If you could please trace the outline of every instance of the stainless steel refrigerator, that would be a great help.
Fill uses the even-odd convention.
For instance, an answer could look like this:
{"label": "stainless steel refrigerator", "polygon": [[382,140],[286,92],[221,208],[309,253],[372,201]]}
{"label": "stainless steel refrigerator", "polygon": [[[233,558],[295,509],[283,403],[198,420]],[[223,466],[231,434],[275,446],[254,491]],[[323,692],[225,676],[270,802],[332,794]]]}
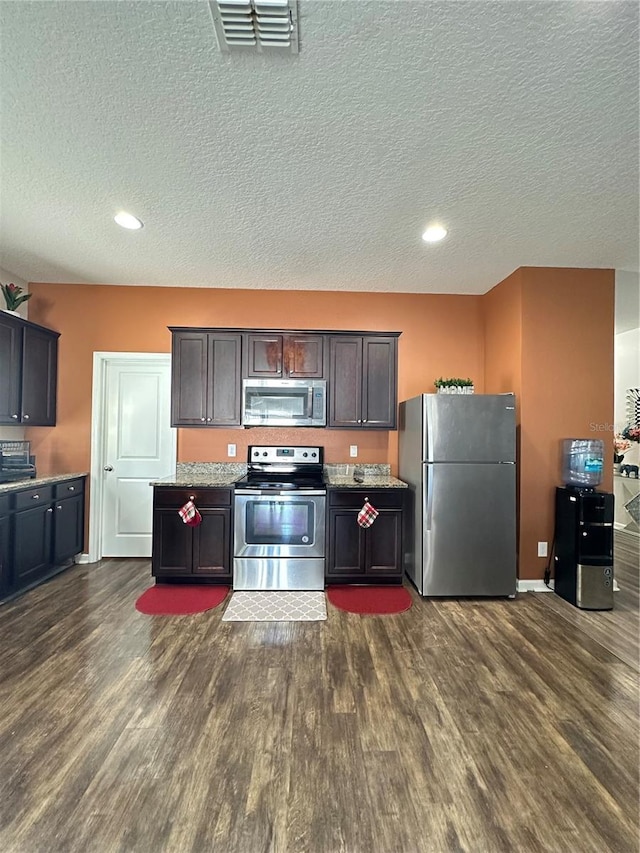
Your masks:
{"label": "stainless steel refrigerator", "polygon": [[405,556],[406,571],[422,596],[513,596],[516,591],[516,465],[515,395],[511,394],[490,395],[474,394],[424,394],[400,403],[399,422],[399,477],[408,483],[414,494],[413,547]]}

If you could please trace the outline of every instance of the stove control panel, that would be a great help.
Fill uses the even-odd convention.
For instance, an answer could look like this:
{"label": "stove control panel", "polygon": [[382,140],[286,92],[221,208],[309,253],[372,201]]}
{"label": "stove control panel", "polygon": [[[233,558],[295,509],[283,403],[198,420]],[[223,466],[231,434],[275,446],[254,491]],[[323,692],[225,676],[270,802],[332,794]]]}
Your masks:
{"label": "stove control panel", "polygon": [[323,448],[315,446],[249,446],[248,451],[248,462],[253,462],[283,464],[294,464],[323,463]]}

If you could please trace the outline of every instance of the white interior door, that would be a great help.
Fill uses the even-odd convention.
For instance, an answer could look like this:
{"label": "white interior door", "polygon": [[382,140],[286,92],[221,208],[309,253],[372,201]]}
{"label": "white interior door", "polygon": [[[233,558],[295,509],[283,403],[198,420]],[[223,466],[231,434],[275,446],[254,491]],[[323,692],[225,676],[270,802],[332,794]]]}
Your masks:
{"label": "white interior door", "polygon": [[105,359],[103,379],[103,435],[101,505],[101,557],[151,557],[153,490],[149,483],[175,473],[176,453],[176,431],[170,427],[170,356],[151,357],[143,355]]}

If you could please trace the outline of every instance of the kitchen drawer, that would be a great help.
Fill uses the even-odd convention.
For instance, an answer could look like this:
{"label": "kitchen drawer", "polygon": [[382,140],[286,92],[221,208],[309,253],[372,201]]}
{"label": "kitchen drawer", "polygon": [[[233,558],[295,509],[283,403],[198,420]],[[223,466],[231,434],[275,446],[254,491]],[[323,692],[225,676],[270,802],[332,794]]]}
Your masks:
{"label": "kitchen drawer", "polygon": [[191,499],[198,508],[209,507],[230,506],[232,499],[232,490],[225,488],[209,488],[205,487],[193,488],[181,488],[154,487],[154,507],[174,507],[178,509]]}
{"label": "kitchen drawer", "polygon": [[367,490],[343,489],[328,489],[328,502],[330,506],[360,509],[367,498],[373,504],[376,509],[389,508],[403,508],[406,489],[371,489]]}
{"label": "kitchen drawer", "polygon": [[62,482],[54,485],[54,496],[55,500],[60,500],[83,492],[84,480],[80,478]]}
{"label": "kitchen drawer", "polygon": [[7,515],[10,510],[10,497],[8,493],[0,495],[0,516]]}
{"label": "kitchen drawer", "polygon": [[53,500],[53,486],[47,485],[17,492],[14,496],[14,509],[21,510],[35,507]]}

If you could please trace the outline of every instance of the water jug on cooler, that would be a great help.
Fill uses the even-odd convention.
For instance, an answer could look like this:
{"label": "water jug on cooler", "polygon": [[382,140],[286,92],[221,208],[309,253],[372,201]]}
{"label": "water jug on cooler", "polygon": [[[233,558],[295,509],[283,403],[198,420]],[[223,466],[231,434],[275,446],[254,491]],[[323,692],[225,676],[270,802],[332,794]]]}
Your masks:
{"label": "water jug on cooler", "polygon": [[562,447],[562,481],[567,486],[593,488],[599,485],[602,481],[604,462],[604,444],[603,440],[587,439],[564,439]]}

